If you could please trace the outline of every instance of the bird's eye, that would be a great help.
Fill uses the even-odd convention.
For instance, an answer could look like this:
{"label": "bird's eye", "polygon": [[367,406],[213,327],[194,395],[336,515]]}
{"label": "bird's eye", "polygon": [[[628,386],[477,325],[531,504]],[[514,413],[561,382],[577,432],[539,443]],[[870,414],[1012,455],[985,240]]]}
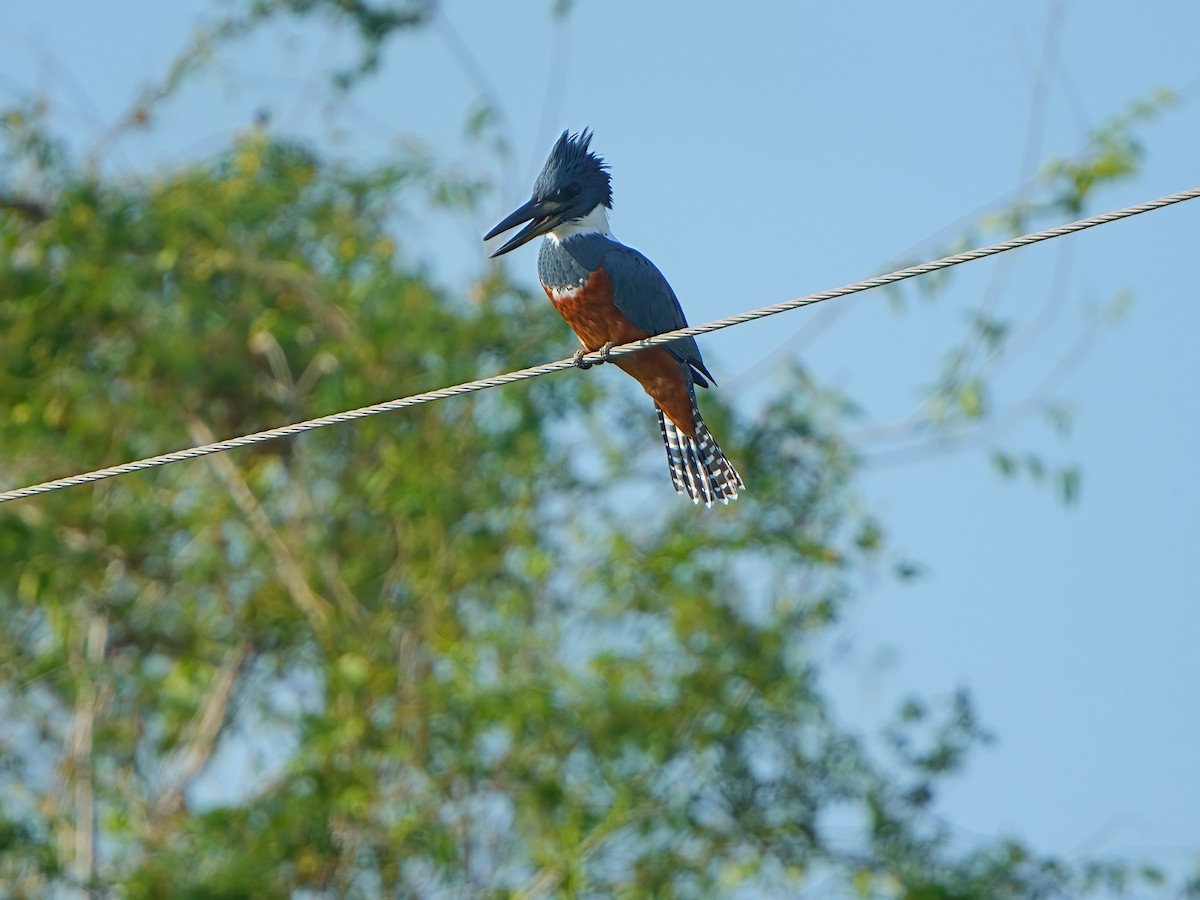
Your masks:
{"label": "bird's eye", "polygon": [[581,192],[581,185],[577,182],[572,182],[563,189],[564,195],[568,197],[575,197]]}

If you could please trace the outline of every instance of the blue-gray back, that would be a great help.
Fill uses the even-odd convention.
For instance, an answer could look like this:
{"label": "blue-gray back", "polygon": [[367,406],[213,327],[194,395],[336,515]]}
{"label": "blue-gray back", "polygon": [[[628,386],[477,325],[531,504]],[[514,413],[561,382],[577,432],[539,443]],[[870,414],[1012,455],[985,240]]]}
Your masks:
{"label": "blue-gray back", "polygon": [[[615,306],[634,326],[652,335],[687,327],[687,322],[679,301],[666,279],[652,262],[639,252],[601,234],[577,234],[561,243],[550,237],[544,241],[538,257],[538,272],[540,281],[550,289],[568,290],[582,286],[593,271],[602,265],[612,282]],[[667,349],[682,362],[693,368],[698,383],[707,387],[706,379],[713,380],[704,366],[698,347],[693,337],[670,343]]]}

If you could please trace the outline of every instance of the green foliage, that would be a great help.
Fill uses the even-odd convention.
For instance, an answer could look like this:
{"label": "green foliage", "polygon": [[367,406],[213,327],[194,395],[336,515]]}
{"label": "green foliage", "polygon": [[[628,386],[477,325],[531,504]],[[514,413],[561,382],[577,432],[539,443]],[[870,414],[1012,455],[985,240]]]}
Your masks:
{"label": "green foliage", "polygon": [[1051,206],[1076,216],[1083,215],[1090,195],[1105,184],[1129,177],[1138,170],[1143,154],[1143,148],[1134,127],[1157,117],[1177,101],[1176,94],[1162,87],[1148,97],[1133,103],[1127,111],[1112,118],[1094,131],[1085,152],[1077,158],[1050,160],[1043,169],[1043,179],[1055,189]]}

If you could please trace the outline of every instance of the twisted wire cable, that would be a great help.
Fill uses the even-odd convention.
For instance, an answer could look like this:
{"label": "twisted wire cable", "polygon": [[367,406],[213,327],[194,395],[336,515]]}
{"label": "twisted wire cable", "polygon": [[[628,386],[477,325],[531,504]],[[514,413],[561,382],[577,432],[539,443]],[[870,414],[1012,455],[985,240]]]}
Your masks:
{"label": "twisted wire cable", "polygon": [[1109,212],[863,280],[839,287],[718,319],[701,325],[680,329],[611,348],[553,362],[317,418],[24,487],[0,492],[0,503],[38,495],[231,450],[339,424],[526,380],[577,366],[579,362],[596,364],[689,337],[694,337],[799,308],[883,286],[1063,236],[1200,197],[1200,188],[1196,188]]}

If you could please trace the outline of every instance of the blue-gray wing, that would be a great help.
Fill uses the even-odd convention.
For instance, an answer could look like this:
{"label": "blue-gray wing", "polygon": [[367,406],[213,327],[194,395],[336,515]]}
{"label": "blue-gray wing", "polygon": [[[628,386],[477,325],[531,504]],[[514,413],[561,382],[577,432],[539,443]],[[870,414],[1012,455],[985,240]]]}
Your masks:
{"label": "blue-gray wing", "polygon": [[[687,322],[679,301],[666,279],[652,262],[636,250],[614,242],[603,258],[602,264],[613,285],[614,304],[633,325],[651,335],[658,334],[686,327]],[[687,338],[667,345],[667,349],[690,368],[696,383],[705,386],[715,381],[705,367],[699,350],[694,338]]]}

